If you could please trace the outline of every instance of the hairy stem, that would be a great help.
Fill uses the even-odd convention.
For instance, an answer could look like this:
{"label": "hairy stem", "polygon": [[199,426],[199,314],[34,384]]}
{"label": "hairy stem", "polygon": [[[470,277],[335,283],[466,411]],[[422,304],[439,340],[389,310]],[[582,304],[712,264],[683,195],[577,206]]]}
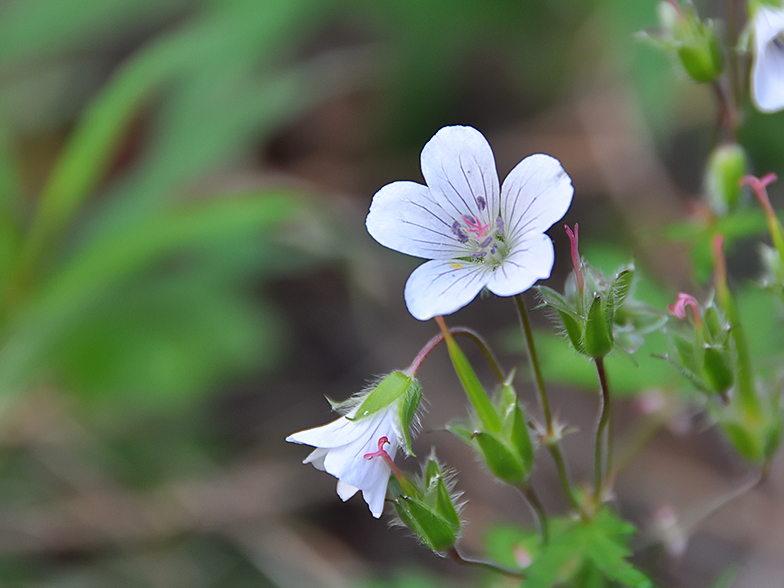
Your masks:
{"label": "hairy stem", "polygon": [[456,547],[454,547],[449,550],[449,554],[452,559],[461,565],[472,567],[476,567],[496,572],[518,578],[522,578],[526,576],[523,572],[510,569],[496,563],[490,561],[470,558],[465,557],[459,553]]}
{"label": "hairy stem", "polygon": [[612,442],[609,430],[609,426],[611,422],[611,402],[609,388],[603,358],[595,358],[594,360],[600,384],[600,414],[596,429],[594,464],[594,502],[597,508],[601,505],[603,496],[605,473],[609,476],[612,471]]}
{"label": "hairy stem", "polygon": [[574,493],[564,458],[555,434],[555,429],[544,382],[539,363],[528,313],[522,294],[514,296],[527,346],[529,360],[534,377],[540,403],[545,420],[546,427],[545,444],[550,452],[556,464],[559,477],[565,493],[571,505],[580,512],[582,518],[587,518],[585,511]]}
{"label": "hairy stem", "polygon": [[545,545],[549,542],[549,523],[546,512],[541,502],[532,487],[527,484],[518,485],[518,488],[525,497],[531,508],[535,518],[540,533],[542,538],[542,544]]}
{"label": "hairy stem", "polygon": [[553,426],[552,417],[547,396],[544,382],[539,363],[527,309],[522,294],[519,294],[514,297],[522,325],[527,347],[529,359],[534,376],[541,408],[543,412],[547,429],[548,437],[553,435]]}

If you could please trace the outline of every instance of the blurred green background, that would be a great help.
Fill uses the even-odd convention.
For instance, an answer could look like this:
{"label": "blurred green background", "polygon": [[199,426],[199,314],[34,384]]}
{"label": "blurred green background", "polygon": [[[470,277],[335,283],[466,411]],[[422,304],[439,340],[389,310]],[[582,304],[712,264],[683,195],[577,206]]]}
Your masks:
{"label": "blurred green background", "polygon": [[[0,4],[0,585],[11,587],[265,587],[335,586],[414,587],[502,585],[433,557],[402,532],[372,519],[358,498],[342,505],[334,493],[334,479],[299,465],[305,449],[283,444],[285,435],[331,419],[324,394],[342,400],[373,375],[406,365],[436,329],[408,317],[401,297],[405,278],[416,262],[380,248],[364,232],[364,217],[375,190],[395,179],[419,180],[418,151],[437,129],[448,124],[476,125],[492,143],[502,178],[522,157],[541,150],[561,159],[577,190],[568,223],[580,222],[582,240],[609,260],[636,258],[648,277],[646,299],[665,305],[678,288],[693,288],[688,250],[700,265],[700,231],[681,230],[682,242],[665,238],[664,227],[685,217],[701,188],[701,171],[715,137],[712,92],[689,83],[667,58],[632,35],[656,22],[653,0],[386,0],[2,0]],[[642,563],[668,586],[707,586],[728,564],[756,551],[751,536],[725,533],[718,528],[702,538],[719,556],[699,550],[675,569],[644,558]],[[430,406],[420,447],[445,443],[444,457],[460,470],[480,470],[461,447],[436,430],[465,409],[443,357],[423,377]],[[462,485],[471,501],[466,546],[481,551],[494,521],[531,522],[519,502],[480,474]],[[754,170],[784,172],[784,115],[757,116],[748,109],[742,135]],[[455,318],[503,342],[516,319],[511,305],[493,299],[473,305]],[[704,441],[674,442],[674,453],[707,451],[705,470],[721,482],[742,470],[726,449],[717,450]],[[641,372],[623,376],[622,392],[643,388],[666,392],[684,385],[645,356]],[[655,499],[640,490],[651,470],[626,489],[628,515],[643,527],[657,500],[678,500],[678,488]],[[741,286],[755,275],[752,246],[742,239],[765,226],[752,212],[731,260]],[[594,408],[592,397],[562,390],[563,415],[589,431]],[[781,347],[768,308],[753,299],[748,310],[766,330],[760,353]],[[584,384],[583,374],[560,368],[564,349],[555,340],[547,354],[563,386]],[[557,226],[551,232],[559,255],[552,284],[559,289],[568,267],[568,243]],[[576,476],[587,477],[578,439],[573,445]],[[513,348],[505,358],[508,368],[521,359]],[[555,491],[546,506],[564,508]],[[539,484],[553,482],[544,465]],[[700,6],[720,17],[719,5]]]}

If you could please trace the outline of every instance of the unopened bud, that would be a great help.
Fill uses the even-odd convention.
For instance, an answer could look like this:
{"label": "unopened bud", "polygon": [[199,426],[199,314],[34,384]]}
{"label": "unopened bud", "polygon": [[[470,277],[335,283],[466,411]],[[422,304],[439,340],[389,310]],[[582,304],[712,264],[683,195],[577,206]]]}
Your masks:
{"label": "unopened bud", "polygon": [[741,182],[746,172],[746,157],[743,149],[735,142],[718,146],[710,155],[707,166],[705,180],[705,189],[710,207],[716,214],[722,216],[734,210],[738,205],[742,191]]}
{"label": "unopened bud", "polygon": [[597,294],[594,298],[588,313],[588,317],[585,325],[584,346],[587,354],[593,358],[600,358],[605,356],[612,350],[613,344],[612,326],[607,319],[601,296]]}
{"label": "unopened bud", "polygon": [[438,553],[444,553],[456,544],[462,525],[459,512],[461,508],[456,502],[460,495],[451,492],[452,485],[449,480],[449,474],[445,472],[436,459],[433,452],[423,466],[423,475],[417,482],[418,487],[413,494],[393,488],[393,503],[400,519],[427,547]]}

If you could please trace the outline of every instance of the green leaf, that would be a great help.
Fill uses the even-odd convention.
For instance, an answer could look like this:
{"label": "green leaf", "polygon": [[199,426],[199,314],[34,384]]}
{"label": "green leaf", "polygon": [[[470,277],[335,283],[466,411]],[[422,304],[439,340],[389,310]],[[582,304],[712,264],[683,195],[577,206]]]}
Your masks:
{"label": "green leaf", "polygon": [[526,581],[526,588],[550,588],[558,581],[568,581],[583,570],[586,564],[591,564],[597,567],[607,579],[615,581],[632,588],[649,588],[654,585],[644,574],[632,566],[626,559],[632,552],[627,546],[628,536],[634,532],[634,528],[606,508],[590,521],[576,521],[566,528],[557,528],[550,541],[536,557],[527,571],[530,575]]}

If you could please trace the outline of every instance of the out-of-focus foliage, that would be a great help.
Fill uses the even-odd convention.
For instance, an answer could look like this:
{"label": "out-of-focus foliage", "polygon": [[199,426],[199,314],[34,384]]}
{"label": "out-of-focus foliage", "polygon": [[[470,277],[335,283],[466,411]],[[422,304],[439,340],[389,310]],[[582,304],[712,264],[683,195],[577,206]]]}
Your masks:
{"label": "out-of-focus foliage", "polygon": [[[119,586],[214,587],[327,585],[326,577],[276,556],[275,546],[309,561],[317,561],[297,537],[263,529],[251,538],[237,532],[249,516],[241,508],[233,519],[230,487],[267,500],[263,484],[284,475],[278,470],[227,471],[234,454],[212,436],[204,414],[209,394],[251,374],[273,369],[297,351],[289,348],[289,327],[265,292],[280,277],[357,249],[351,235],[309,196],[268,179],[261,155],[280,131],[303,121],[309,110],[338,95],[358,93],[372,104],[360,121],[372,147],[385,154],[420,145],[441,125],[456,123],[505,128],[566,103],[603,76],[622,81],[629,103],[642,111],[659,148],[666,154],[678,144],[685,110],[708,100],[673,79],[667,59],[631,36],[656,19],[650,0],[489,0],[408,0],[381,2],[339,0],[7,0],[0,7],[0,415],[0,582],[5,586]],[[783,173],[784,115],[751,115],[741,130],[752,168]],[[669,386],[659,361],[648,355],[664,348],[653,336],[638,353],[639,368],[625,356],[608,358],[613,389],[621,394],[640,384]],[[578,357],[552,363],[567,352],[564,340],[554,337],[541,340],[546,372],[570,383],[594,382],[591,366]],[[769,314],[752,295],[740,313],[775,338]],[[444,584],[424,573],[377,581],[378,586],[436,586]],[[643,278],[638,288],[639,297],[662,309],[671,299]],[[748,226],[735,219],[738,238],[759,230],[764,224],[751,212]],[[336,247],[306,241],[325,230]],[[765,348],[752,350],[764,361]]]}

